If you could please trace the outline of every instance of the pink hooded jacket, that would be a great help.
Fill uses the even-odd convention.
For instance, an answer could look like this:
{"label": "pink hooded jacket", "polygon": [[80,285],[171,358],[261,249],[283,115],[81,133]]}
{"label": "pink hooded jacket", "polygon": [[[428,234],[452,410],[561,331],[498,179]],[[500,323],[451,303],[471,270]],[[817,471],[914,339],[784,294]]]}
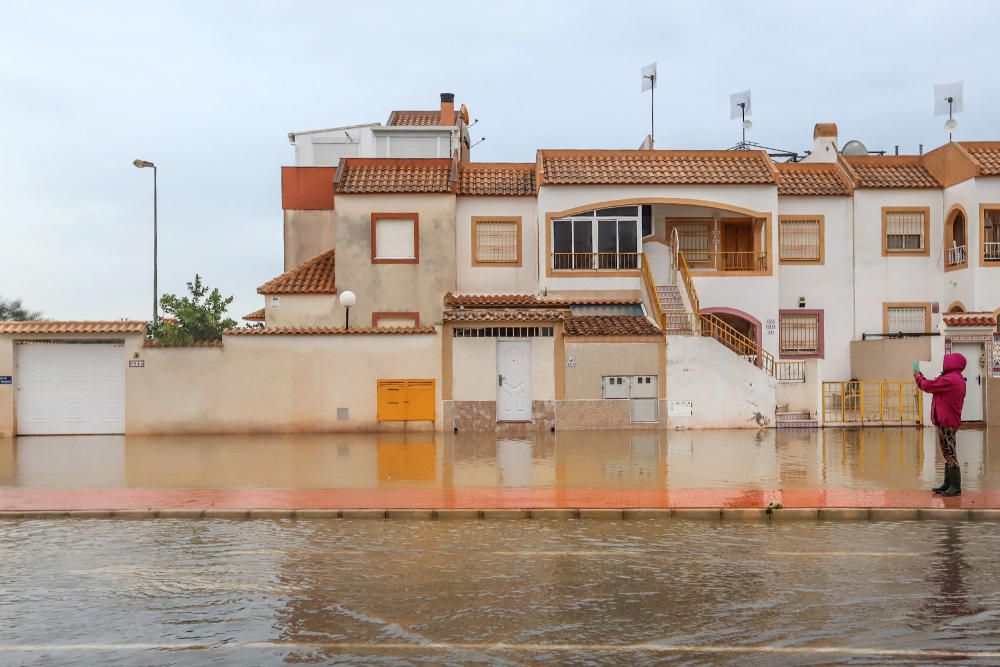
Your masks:
{"label": "pink hooded jacket", "polygon": [[944,355],[942,375],[933,380],[928,380],[921,373],[916,380],[917,386],[923,391],[932,394],[932,424],[948,428],[959,428],[961,424],[961,415],[966,393],[966,381],[962,374],[967,362],[963,355],[954,353]]}

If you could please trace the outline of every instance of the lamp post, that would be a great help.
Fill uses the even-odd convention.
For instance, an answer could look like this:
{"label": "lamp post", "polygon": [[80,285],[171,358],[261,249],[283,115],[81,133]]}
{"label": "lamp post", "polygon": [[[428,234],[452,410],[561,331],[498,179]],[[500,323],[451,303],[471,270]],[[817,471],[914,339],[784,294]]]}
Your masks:
{"label": "lamp post", "polygon": [[154,327],[158,322],[158,297],[157,274],[157,191],[157,168],[155,164],[146,160],[135,159],[132,164],[137,168],[153,168],[153,321]]}
{"label": "lamp post", "polygon": [[343,291],[339,297],[340,302],[345,308],[345,330],[349,329],[349,316],[350,308],[356,304],[357,298],[355,294],[351,291]]}

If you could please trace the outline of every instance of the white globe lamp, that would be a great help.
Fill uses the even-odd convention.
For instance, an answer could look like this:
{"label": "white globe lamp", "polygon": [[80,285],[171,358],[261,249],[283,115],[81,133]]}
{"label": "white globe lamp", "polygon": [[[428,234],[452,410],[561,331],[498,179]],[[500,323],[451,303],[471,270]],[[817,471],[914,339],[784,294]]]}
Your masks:
{"label": "white globe lamp", "polygon": [[354,292],[350,291],[345,291],[340,293],[339,298],[340,304],[345,307],[345,330],[349,328],[349,316],[350,308],[357,304],[357,298]]}

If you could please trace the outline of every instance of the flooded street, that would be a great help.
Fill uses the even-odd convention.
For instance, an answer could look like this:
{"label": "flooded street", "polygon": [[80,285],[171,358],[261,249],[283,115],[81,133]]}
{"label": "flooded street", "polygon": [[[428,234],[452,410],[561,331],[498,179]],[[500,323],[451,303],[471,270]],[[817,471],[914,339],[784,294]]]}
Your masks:
{"label": "flooded street", "polygon": [[1000,566],[1000,537],[994,524],[918,522],[733,525],[679,521],[397,522],[341,521],[77,521],[0,522],[4,593],[0,598],[0,663],[22,665],[75,664],[183,665],[208,664],[537,664],[803,664],[996,664],[1000,659],[1000,598],[995,579]]}
{"label": "flooded street", "polygon": [[[936,482],[943,465],[931,429],[903,428],[865,429],[624,432],[563,432],[513,438],[481,433],[437,434],[366,434],[138,437],[134,436],[30,437],[0,440],[0,486],[26,488],[319,488],[412,490],[490,488],[533,488],[654,489],[658,488],[749,489],[919,489]],[[964,486],[971,489],[1000,489],[1000,430],[968,430],[958,433],[958,454],[963,463]]]}

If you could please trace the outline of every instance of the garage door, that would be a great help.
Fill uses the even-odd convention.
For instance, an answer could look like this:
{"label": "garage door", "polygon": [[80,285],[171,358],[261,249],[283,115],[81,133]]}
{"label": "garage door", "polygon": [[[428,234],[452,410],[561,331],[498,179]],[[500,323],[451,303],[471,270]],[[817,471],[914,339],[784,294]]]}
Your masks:
{"label": "garage door", "polygon": [[124,345],[119,343],[21,343],[17,345],[15,371],[17,432],[22,435],[61,434],[124,434],[124,372],[125,362]]}

